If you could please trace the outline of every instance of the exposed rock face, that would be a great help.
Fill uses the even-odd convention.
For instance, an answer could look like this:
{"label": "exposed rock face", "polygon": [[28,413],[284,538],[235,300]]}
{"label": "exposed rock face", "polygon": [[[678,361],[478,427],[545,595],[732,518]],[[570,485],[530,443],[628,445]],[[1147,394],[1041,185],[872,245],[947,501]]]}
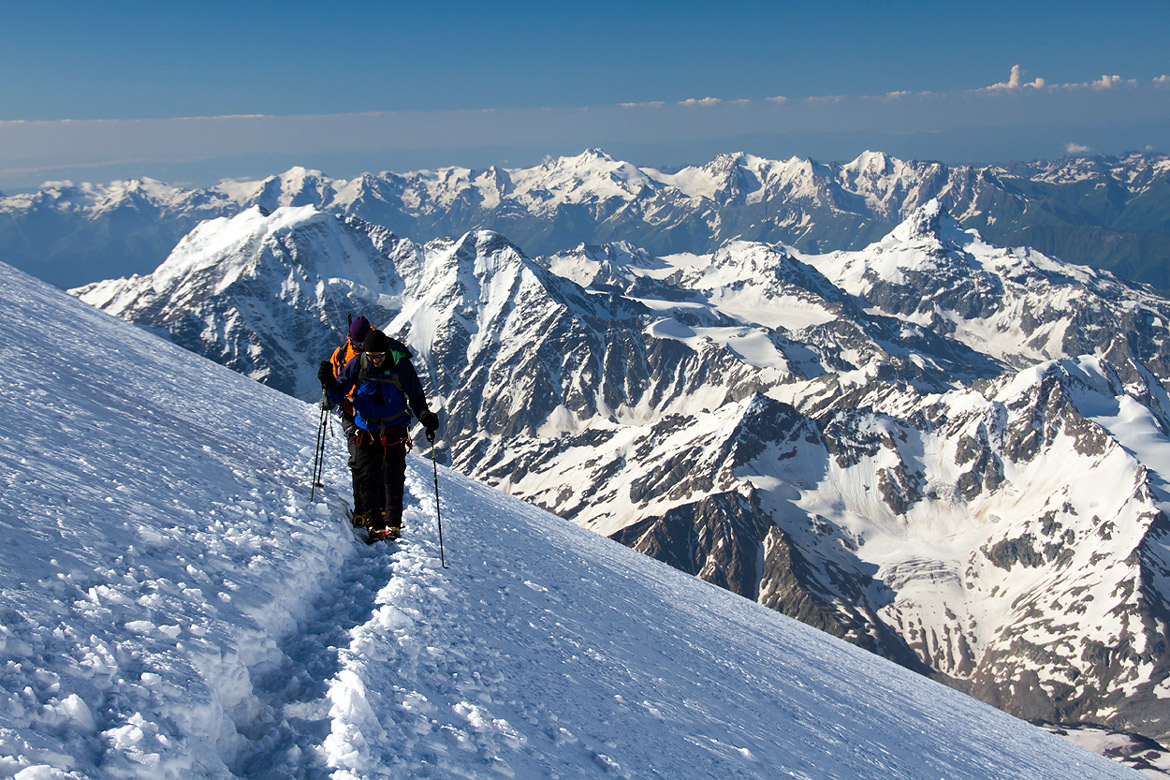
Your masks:
{"label": "exposed rock face", "polygon": [[582,246],[533,260],[491,230],[417,245],[362,222],[301,208],[258,211],[199,227],[153,275],[90,286],[80,296],[287,392],[313,399],[316,365],[343,336],[346,312],[363,313],[409,344],[443,419],[441,455],[455,467],[671,564],[959,687],[1025,718],[1094,722],[1164,738],[1170,639],[1170,547],[1166,477],[1170,464],[1167,338],[1170,303],[1153,292],[1025,250],[993,248],[929,202],[886,237],[860,251],[805,256],[781,246],[735,241],[710,254],[658,255],[631,245]]}

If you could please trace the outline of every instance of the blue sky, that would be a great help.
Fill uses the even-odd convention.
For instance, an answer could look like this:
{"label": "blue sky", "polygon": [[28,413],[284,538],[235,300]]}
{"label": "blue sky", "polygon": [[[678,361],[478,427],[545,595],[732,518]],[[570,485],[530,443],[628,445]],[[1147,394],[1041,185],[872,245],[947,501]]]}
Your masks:
{"label": "blue sky", "polygon": [[530,2],[115,2],[4,2],[0,52],[0,191],[28,188],[46,179],[94,180],[143,175],[205,183],[222,177],[266,175],[300,163],[336,175],[448,165],[531,165],[546,157],[598,147],[637,164],[669,167],[703,162],[724,151],[845,161],[870,148],[907,158],[979,162],[1056,157],[1069,152],[1170,151],[1170,2],[981,2],[959,10],[937,2],[542,3]]}

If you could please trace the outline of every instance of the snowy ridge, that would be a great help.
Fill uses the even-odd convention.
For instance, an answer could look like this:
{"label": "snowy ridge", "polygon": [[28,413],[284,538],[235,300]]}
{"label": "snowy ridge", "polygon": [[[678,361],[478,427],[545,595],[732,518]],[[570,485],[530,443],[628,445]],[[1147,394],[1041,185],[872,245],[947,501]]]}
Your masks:
{"label": "snowy ridge", "polygon": [[[0,458],[7,481],[0,505],[8,542],[0,553],[0,677],[0,769],[19,778],[356,777],[416,776],[621,777],[649,776],[951,777],[1123,778],[1133,773],[954,692],[445,470],[441,472],[448,570],[439,566],[430,463],[410,457],[405,539],[394,549],[355,543],[339,509],[349,489],[341,441],[328,438],[325,501],[310,505],[306,490],[317,411],[90,309],[0,264],[0,350],[13,373],[0,391]],[[77,332],[87,334],[84,357],[52,361],[75,353]]]}

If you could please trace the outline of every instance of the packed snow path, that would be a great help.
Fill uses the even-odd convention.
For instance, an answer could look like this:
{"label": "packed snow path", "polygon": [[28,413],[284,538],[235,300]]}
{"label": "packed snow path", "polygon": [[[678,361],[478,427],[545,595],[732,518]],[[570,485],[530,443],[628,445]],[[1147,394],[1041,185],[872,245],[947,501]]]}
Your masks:
{"label": "packed snow path", "polygon": [[[348,646],[350,633],[369,618],[375,607],[375,597],[390,576],[388,560],[377,548],[364,551],[356,547],[357,553],[348,559],[339,575],[321,582],[319,591],[311,596],[306,613],[293,632],[280,639],[278,661],[252,670],[257,709],[234,725],[247,742],[230,766],[234,775],[250,779],[329,776],[318,749],[329,732],[328,682],[340,671],[341,649]],[[342,517],[344,501],[336,497],[330,504],[338,508],[337,517]]]}
{"label": "packed snow path", "polygon": [[873,778],[1124,778],[1138,775],[901,668],[448,471],[439,471],[448,569],[440,567],[431,463],[411,455],[404,540],[370,548],[355,539],[339,507],[350,491],[343,444],[336,435],[327,441],[324,501],[307,501],[317,411],[96,311],[0,264],[0,427],[0,775],[27,780],[158,778],[610,777]]}

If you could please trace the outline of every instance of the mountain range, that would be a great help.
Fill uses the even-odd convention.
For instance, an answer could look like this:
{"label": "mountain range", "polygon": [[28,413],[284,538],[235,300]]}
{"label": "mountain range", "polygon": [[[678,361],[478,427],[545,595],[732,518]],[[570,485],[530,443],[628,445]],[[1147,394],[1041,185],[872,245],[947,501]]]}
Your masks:
{"label": "mountain range", "polygon": [[871,151],[844,165],[797,158],[780,161],[739,153],[669,172],[615,160],[598,149],[577,156],[552,159],[530,168],[476,170],[456,167],[406,173],[368,173],[343,181],[303,167],[257,181],[227,181],[208,188],[186,188],[143,179],[103,184],[48,183],[36,192],[0,197],[0,243],[6,261],[62,287],[152,271],[199,221],[233,215],[255,204],[270,212],[281,206],[313,205],[324,211],[360,218],[421,242],[484,228],[501,233],[531,256],[548,255],[574,245],[627,241],[657,254],[712,252],[733,239],[784,244],[813,253],[862,248],[882,237],[925,203],[935,198],[962,224],[1001,246],[1028,246],[1066,261],[1111,270],[1124,279],[1170,288],[1170,161],[1163,155],[1136,154],[982,166],[950,166],[935,162],[905,161]]}
{"label": "mountain range", "polygon": [[1071,739],[1122,759],[1110,761],[904,669],[432,463],[425,452],[407,456],[405,536],[394,544],[365,545],[342,513],[349,489],[343,441],[326,433],[321,485],[309,490],[318,408],[258,384],[88,306],[0,262],[0,348],[8,374],[0,393],[0,736],[0,774],[19,780],[228,780],[432,778],[816,778],[1126,780],[1170,768],[1145,745],[1102,731],[1062,729]]}
{"label": "mountain range", "polygon": [[940,200],[927,200],[887,234],[862,249],[811,254],[783,244],[735,240],[712,252],[659,254],[629,242],[587,245],[530,258],[503,235],[486,229],[418,244],[361,219],[303,206],[251,210],[201,223],[153,273],[74,289],[81,299],[292,395],[314,398],[316,364],[343,338],[348,313],[362,313],[409,345],[442,418],[445,459],[454,468],[587,528],[1029,719],[1102,725],[1165,740],[1170,656],[1170,413],[1169,301],[1151,289],[1029,249],[996,246],[951,217]]}

